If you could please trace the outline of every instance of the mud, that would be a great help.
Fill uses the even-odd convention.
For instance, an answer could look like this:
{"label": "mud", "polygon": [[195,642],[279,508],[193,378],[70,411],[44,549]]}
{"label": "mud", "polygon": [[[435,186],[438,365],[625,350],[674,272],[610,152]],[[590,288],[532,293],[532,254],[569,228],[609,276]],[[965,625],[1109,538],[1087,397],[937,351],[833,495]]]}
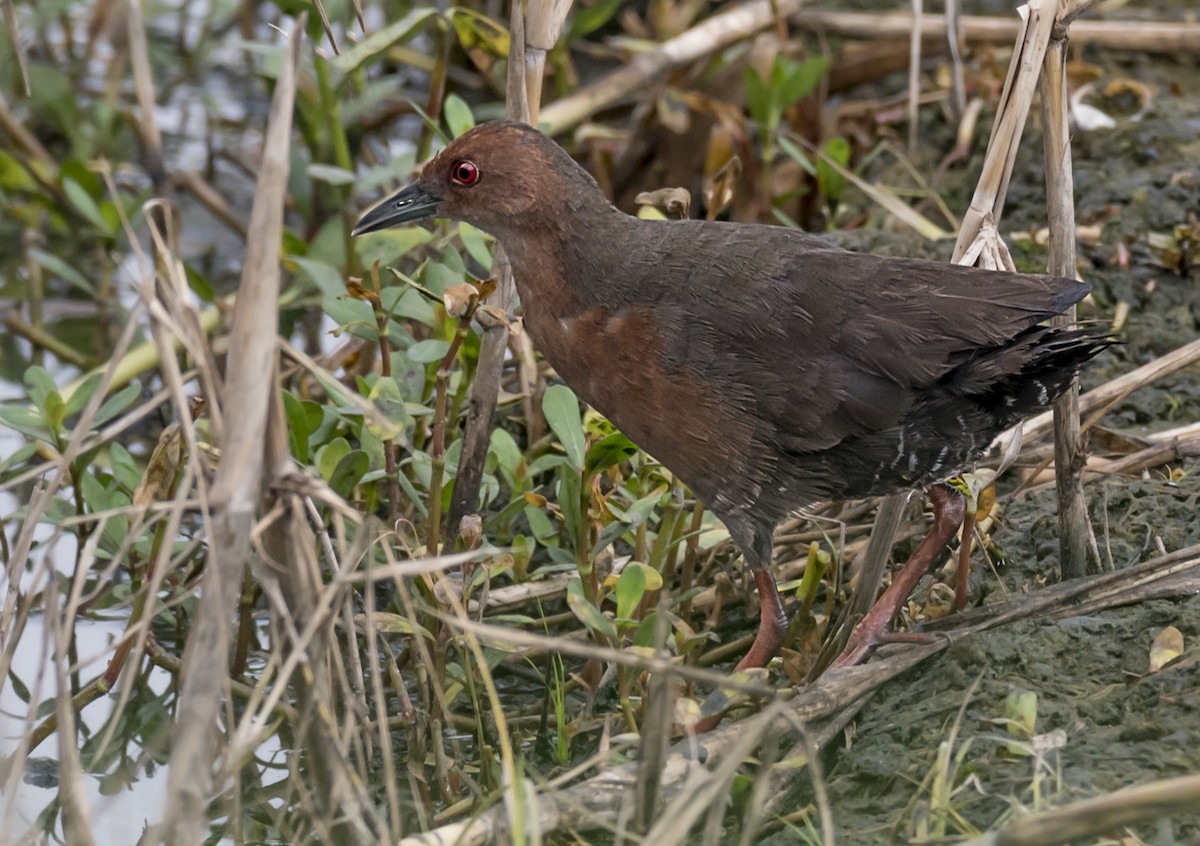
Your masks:
{"label": "mud", "polygon": [[[968,638],[886,686],[856,720],[852,743],[828,755],[827,785],[840,844],[908,843],[931,831],[937,819],[928,782],[947,743],[951,758],[962,757],[948,772],[955,791],[949,805],[961,820],[947,823],[947,835],[970,836],[1003,823],[1017,807],[1024,812],[1045,809],[1129,786],[1200,771],[1200,597],[1159,600],[1057,621],[1024,621]],[[1099,527],[1107,510],[1110,534],[1099,542],[1118,567],[1155,557],[1160,541],[1167,550],[1200,542],[1200,523],[1194,517],[1200,494],[1200,479],[1191,475],[1180,482],[1114,480],[1089,486],[1089,512]],[[1052,491],[1012,504],[1006,513],[1009,528],[998,533],[1006,557],[997,566],[1006,592],[1023,594],[1057,578],[1057,532]],[[1036,734],[1048,737],[1059,731],[1063,744],[1039,757],[1008,754],[1011,738],[1004,729],[1005,699],[1015,689],[1037,693]],[[1200,812],[1133,829],[1144,843],[1200,843]],[[1148,673],[1149,651],[1155,636],[1170,624],[1184,634],[1185,659],[1157,673]],[[803,790],[797,803],[813,798]]]}

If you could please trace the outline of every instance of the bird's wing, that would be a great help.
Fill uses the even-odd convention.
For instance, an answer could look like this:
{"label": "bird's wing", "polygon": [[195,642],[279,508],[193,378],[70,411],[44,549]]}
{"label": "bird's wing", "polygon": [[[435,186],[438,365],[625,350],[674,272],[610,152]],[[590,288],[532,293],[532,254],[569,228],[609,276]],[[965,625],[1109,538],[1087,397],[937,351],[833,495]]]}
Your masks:
{"label": "bird's wing", "polygon": [[720,387],[723,400],[741,411],[752,413],[772,440],[800,451],[824,450],[850,437],[899,425],[921,392],[982,349],[1001,347],[1024,329],[1058,313],[1087,293],[1087,286],[1068,280],[983,271],[926,261],[878,257],[831,248],[809,236],[776,227],[704,225],[706,238],[694,238],[692,250],[667,253],[685,258],[659,269],[666,282],[656,309],[669,339],[666,366],[683,368]]}

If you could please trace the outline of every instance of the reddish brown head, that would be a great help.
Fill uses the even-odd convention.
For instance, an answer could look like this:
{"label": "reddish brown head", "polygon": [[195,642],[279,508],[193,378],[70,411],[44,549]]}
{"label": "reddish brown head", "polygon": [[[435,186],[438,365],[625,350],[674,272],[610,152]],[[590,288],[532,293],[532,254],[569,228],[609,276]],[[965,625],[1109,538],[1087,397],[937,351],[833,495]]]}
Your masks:
{"label": "reddish brown head", "polygon": [[353,231],[357,235],[432,216],[445,216],[466,221],[498,236],[530,228],[560,225],[565,216],[576,215],[594,203],[606,209],[610,206],[595,181],[554,142],[530,126],[516,122],[502,121],[479,126],[462,135],[426,164],[419,179],[366,213]]}

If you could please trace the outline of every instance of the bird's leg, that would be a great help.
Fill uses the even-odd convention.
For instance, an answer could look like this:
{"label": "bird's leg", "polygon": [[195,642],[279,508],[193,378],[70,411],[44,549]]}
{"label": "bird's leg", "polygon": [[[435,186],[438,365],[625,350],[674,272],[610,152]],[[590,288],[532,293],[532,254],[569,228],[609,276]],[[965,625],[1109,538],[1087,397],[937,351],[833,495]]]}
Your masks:
{"label": "bird's leg", "polygon": [[789,621],[773,575],[769,568],[752,570],[759,596],[760,616],[758,629],[752,646],[734,668],[734,672],[748,668],[765,667],[777,653],[789,629]]}
{"label": "bird's leg", "polygon": [[969,563],[977,512],[974,501],[967,504],[965,515],[962,522],[961,542],[956,570],[955,597],[952,610],[959,611],[965,608],[969,597],[968,593],[969,581]]}
{"label": "bird's leg", "polygon": [[[759,595],[760,617],[758,628],[753,644],[734,668],[734,672],[751,668],[765,667],[777,653],[789,630],[789,622],[774,578],[769,568],[752,568]],[[720,722],[725,711],[732,704],[728,693],[719,689],[710,694],[702,706],[702,712],[710,713],[687,729],[692,734],[704,734],[715,728]]]}
{"label": "bird's leg", "polygon": [[939,555],[963,523],[965,510],[965,496],[955,488],[941,484],[930,486],[928,493],[933,509],[933,527],[895,577],[889,587],[863,619],[853,629],[846,646],[832,666],[853,666],[867,659],[882,642],[895,638],[888,632],[892,622],[923,576],[931,569]]}

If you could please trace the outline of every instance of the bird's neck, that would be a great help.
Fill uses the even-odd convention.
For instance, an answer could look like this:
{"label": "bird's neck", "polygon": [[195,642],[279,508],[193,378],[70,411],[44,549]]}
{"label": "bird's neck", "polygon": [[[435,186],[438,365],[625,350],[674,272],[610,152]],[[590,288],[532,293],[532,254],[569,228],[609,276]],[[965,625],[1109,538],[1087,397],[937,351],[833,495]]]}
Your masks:
{"label": "bird's neck", "polygon": [[621,270],[626,258],[633,227],[639,221],[620,211],[604,200],[583,210],[564,211],[562,215],[545,215],[534,226],[522,227],[520,232],[502,233],[499,239],[511,262],[515,281],[526,312],[526,320],[551,319],[556,320],[576,315],[596,307],[619,308]]}

